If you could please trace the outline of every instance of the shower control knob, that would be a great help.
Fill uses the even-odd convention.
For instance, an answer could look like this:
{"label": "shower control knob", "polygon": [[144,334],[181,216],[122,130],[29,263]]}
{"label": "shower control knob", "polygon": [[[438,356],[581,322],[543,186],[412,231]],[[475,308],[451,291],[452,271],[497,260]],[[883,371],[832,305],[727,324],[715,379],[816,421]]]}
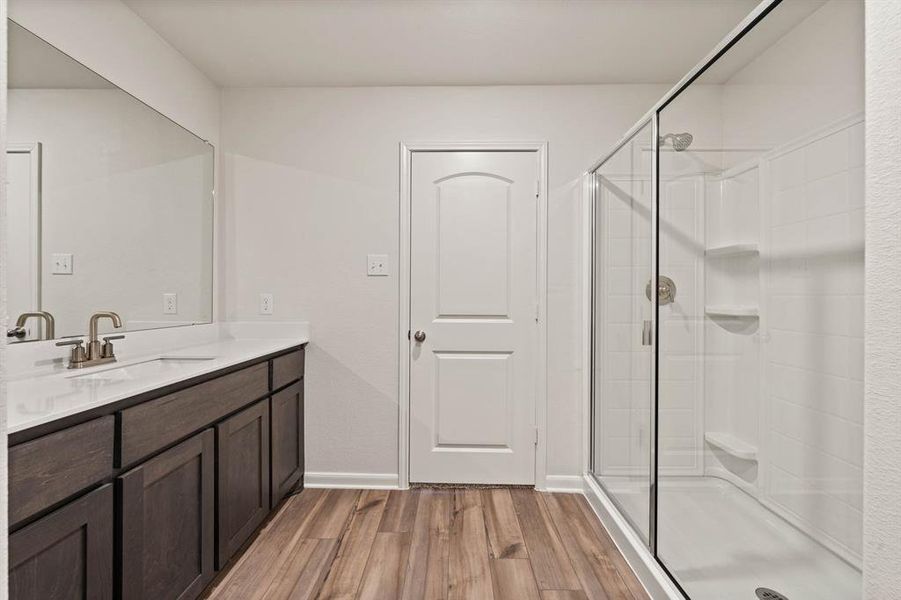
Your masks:
{"label": "shower control knob", "polygon": [[426,340],[426,334],[423,330],[418,330],[414,333],[414,337],[413,335],[415,341],[420,343]]}

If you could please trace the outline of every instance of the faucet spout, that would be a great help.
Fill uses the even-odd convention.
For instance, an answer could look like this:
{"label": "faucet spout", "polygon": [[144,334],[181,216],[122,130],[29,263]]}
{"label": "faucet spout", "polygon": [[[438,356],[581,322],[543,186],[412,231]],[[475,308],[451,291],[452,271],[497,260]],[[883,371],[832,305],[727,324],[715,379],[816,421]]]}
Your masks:
{"label": "faucet spout", "polygon": [[44,330],[45,339],[53,339],[55,336],[55,321],[53,316],[49,312],[43,311],[21,313],[16,320],[16,329],[23,329],[28,318],[34,317],[43,319],[45,323],[45,332]]}
{"label": "faucet spout", "polygon": [[116,313],[112,311],[100,311],[93,314],[89,320],[89,338],[87,352],[87,359],[90,361],[101,357],[101,345],[98,339],[98,320],[105,318],[109,318],[112,322],[114,327],[118,328],[122,327],[122,321],[120,316]]}
{"label": "faucet spout", "polygon": [[98,340],[98,323],[101,318],[108,318],[112,321],[114,328],[120,328],[122,325],[121,317],[116,313],[112,311],[100,311],[95,313],[90,317],[89,324],[89,342],[93,342]]}

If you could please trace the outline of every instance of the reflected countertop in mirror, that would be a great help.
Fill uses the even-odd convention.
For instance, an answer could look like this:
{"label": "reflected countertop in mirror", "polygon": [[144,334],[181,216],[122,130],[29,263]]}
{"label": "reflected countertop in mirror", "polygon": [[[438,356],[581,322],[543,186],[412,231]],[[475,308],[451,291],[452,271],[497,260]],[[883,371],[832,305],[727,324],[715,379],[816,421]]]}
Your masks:
{"label": "reflected countertop in mirror", "polygon": [[[56,338],[86,334],[89,315],[102,310],[118,312],[124,323],[118,332],[211,322],[212,302],[214,147],[14,22],[9,22],[8,174],[9,186],[7,242],[9,251],[8,307],[11,328],[20,314],[42,311],[52,314]],[[47,318],[29,317],[20,328],[8,331],[9,342],[29,341],[48,338]]]}

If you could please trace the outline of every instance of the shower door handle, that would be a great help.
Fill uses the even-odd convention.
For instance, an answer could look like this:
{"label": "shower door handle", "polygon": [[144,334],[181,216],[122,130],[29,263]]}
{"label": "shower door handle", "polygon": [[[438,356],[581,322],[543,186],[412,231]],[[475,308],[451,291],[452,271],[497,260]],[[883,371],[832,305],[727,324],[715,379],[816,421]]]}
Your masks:
{"label": "shower door handle", "polygon": [[642,334],[642,346],[652,346],[652,324],[650,320],[643,321]]}

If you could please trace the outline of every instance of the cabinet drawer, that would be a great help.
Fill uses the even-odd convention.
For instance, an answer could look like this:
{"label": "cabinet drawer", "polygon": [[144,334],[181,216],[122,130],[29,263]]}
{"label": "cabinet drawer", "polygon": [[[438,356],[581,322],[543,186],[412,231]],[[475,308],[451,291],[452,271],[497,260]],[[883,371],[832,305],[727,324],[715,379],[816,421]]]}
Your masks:
{"label": "cabinet drawer", "polygon": [[305,352],[303,348],[301,350],[278,357],[272,360],[272,389],[277,389],[301,378],[304,374]]}
{"label": "cabinet drawer", "polygon": [[114,417],[106,416],[38,438],[9,449],[9,524],[13,525],[30,516],[112,475],[114,448]]}
{"label": "cabinet drawer", "polygon": [[109,484],[89,493],[10,535],[9,540],[9,597],[18,600],[112,600],[113,593],[113,487]]}
{"label": "cabinet drawer", "polygon": [[268,366],[262,363],[121,411],[121,451],[120,466],[127,466],[161,448],[209,425],[223,417],[265,396],[268,390]]}

